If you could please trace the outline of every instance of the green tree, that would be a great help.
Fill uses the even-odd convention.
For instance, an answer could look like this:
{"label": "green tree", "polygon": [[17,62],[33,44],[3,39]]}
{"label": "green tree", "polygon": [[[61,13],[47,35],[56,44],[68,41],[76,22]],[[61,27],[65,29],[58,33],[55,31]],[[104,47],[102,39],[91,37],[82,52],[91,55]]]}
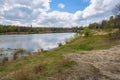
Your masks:
{"label": "green tree", "polygon": [[114,20],[113,16],[111,16],[109,21],[111,29],[112,28],[114,27]]}
{"label": "green tree", "polygon": [[118,29],[119,27],[119,33],[120,31],[120,3],[118,3],[113,10],[113,14],[115,15],[115,25]]}
{"label": "green tree", "polygon": [[3,26],[0,25],[0,33],[3,33]]}
{"label": "green tree", "polygon": [[114,26],[114,19],[112,15],[109,19],[108,24],[107,22],[107,27],[110,32],[113,28]]}

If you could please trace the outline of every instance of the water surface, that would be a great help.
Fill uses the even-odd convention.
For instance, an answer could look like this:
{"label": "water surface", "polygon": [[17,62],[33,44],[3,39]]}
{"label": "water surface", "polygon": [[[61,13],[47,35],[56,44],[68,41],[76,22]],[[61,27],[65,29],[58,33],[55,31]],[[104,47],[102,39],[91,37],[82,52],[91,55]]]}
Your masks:
{"label": "water surface", "polygon": [[39,49],[49,50],[54,48],[58,46],[58,43],[64,43],[66,39],[67,39],[74,36],[75,33],[51,33],[47,34],[35,34],[19,35],[0,35],[0,54],[6,54],[10,56],[10,55],[15,49],[22,48],[27,51],[32,52],[34,52],[38,50]]}

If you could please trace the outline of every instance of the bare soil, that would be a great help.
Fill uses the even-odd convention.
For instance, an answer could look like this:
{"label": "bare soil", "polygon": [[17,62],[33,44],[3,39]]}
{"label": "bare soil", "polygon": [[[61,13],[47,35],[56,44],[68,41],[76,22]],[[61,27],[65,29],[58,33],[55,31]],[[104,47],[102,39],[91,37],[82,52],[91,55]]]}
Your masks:
{"label": "bare soil", "polygon": [[[96,50],[90,51],[80,52],[80,54],[70,53],[72,54],[66,54],[65,57],[72,60],[76,61],[78,63],[77,68],[73,68],[76,69],[72,72],[72,76],[77,76],[77,78],[71,78],[67,80],[120,80],[120,45],[118,45],[110,49],[104,50]],[[76,74],[73,73],[75,72]]]}

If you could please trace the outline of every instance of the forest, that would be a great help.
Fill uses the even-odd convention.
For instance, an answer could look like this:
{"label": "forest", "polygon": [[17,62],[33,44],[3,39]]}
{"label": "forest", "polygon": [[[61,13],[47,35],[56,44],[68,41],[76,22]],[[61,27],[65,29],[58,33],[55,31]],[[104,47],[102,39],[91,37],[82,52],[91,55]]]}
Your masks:
{"label": "forest", "polygon": [[22,33],[26,34],[24,33],[28,34],[33,33],[31,34],[36,33],[57,33],[70,32],[79,32],[84,28],[82,27],[77,27],[69,28],[55,27],[31,27],[33,26],[29,27],[25,26],[21,26],[7,25],[0,25],[0,33],[3,34],[11,33],[12,34],[22,34]]}
{"label": "forest", "polygon": [[117,4],[113,9],[112,11],[113,15],[114,16],[112,16],[107,20],[102,20],[102,21],[98,23],[96,22],[89,24],[89,26],[87,26],[91,29],[96,29],[101,30],[99,29],[106,30],[110,30],[114,28],[118,28],[120,32],[120,4]]}

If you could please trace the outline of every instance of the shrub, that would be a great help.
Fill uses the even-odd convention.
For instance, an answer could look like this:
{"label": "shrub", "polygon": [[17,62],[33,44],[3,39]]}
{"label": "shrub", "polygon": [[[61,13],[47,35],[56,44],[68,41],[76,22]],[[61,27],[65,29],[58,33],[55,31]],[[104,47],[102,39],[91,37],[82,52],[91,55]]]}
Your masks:
{"label": "shrub", "polygon": [[58,46],[61,47],[62,45],[62,43],[58,43]]}
{"label": "shrub", "polygon": [[120,32],[118,31],[114,33],[110,33],[109,35],[109,39],[112,40],[120,40]]}
{"label": "shrub", "polygon": [[71,40],[66,38],[65,41],[65,42],[67,45],[70,41]]}
{"label": "shrub", "polygon": [[33,67],[33,72],[36,74],[43,72],[44,68],[45,68],[44,65],[43,65],[39,63],[37,64]]}
{"label": "shrub", "polygon": [[39,49],[37,49],[37,53],[40,53],[42,51]]}
{"label": "shrub", "polygon": [[4,62],[8,61],[8,57],[4,57],[2,61]]}
{"label": "shrub", "polygon": [[13,59],[16,60],[18,58],[18,54],[23,54],[25,50],[22,48],[20,48],[16,50],[13,54]]}
{"label": "shrub", "polygon": [[84,30],[84,36],[87,37],[92,36],[91,30],[87,27],[85,27]]}
{"label": "shrub", "polygon": [[8,57],[4,57],[2,60],[1,64],[3,65],[9,60]]}
{"label": "shrub", "polygon": [[44,52],[44,49],[42,48],[39,50],[42,52]]}
{"label": "shrub", "polygon": [[18,57],[16,53],[14,53],[13,56],[13,60],[16,60]]}

